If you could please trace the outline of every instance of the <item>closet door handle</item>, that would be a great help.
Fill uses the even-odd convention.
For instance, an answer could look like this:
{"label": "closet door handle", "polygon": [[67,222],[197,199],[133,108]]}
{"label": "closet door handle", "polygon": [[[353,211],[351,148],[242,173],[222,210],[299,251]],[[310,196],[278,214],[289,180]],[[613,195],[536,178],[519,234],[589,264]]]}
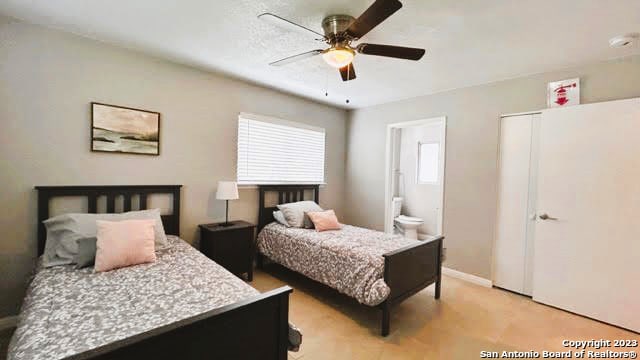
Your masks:
{"label": "closet door handle", "polygon": [[544,213],[540,215],[539,214],[539,218],[542,220],[558,220],[558,218],[552,217],[545,213]]}

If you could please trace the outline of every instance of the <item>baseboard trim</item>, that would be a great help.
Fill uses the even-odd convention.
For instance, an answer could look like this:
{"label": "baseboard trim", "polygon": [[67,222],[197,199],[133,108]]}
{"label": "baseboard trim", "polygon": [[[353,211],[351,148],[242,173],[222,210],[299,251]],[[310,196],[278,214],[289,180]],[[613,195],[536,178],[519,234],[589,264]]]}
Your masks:
{"label": "baseboard trim", "polygon": [[6,317],[0,318],[0,330],[3,330],[13,328],[17,326],[18,318],[18,316],[10,316]]}
{"label": "baseboard trim", "polygon": [[491,288],[493,285],[491,280],[487,279],[474,275],[462,272],[446,267],[442,267],[442,273],[448,276],[466,281],[471,283],[485,287]]}

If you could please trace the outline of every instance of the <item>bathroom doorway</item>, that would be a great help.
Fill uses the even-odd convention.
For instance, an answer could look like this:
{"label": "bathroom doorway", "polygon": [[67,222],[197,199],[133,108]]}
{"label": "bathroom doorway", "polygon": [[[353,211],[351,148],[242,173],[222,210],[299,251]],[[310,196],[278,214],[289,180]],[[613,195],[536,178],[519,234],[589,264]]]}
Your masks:
{"label": "bathroom doorway", "polygon": [[396,233],[415,234],[415,229],[419,239],[427,239],[431,236],[443,234],[444,186],[445,181],[446,116],[433,118],[389,124],[387,128],[386,151],[385,214],[385,233]]}

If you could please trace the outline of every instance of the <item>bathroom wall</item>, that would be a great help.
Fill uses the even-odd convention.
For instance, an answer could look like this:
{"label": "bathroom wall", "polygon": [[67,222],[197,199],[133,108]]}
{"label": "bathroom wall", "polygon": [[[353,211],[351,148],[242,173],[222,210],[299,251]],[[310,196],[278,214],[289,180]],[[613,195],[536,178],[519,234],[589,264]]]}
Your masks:
{"label": "bathroom wall", "polygon": [[417,182],[418,159],[418,153],[419,143],[440,142],[441,140],[442,125],[429,124],[429,125],[407,127],[400,130],[401,135],[399,163],[399,167],[400,173],[398,185],[398,193],[403,199],[402,214],[409,216],[422,218],[425,223],[418,228],[419,234],[437,234],[439,229],[439,214],[442,209],[442,203],[441,186],[440,182],[436,184],[421,184]]}
{"label": "bathroom wall", "polygon": [[400,163],[402,134],[402,129],[398,128],[392,128],[392,142],[393,148],[392,152],[393,158],[393,188],[393,196],[391,197],[396,197],[400,196],[400,185],[402,181],[403,177],[401,173],[400,167]]}

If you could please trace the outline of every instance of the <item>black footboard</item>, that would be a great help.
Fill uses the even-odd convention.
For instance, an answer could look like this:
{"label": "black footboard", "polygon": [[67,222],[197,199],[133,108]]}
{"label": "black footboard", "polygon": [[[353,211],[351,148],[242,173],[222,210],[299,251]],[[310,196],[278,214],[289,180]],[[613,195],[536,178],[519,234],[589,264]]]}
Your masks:
{"label": "black footboard", "polygon": [[435,296],[436,300],[440,297],[441,275],[442,253],[443,237],[439,237],[433,240],[418,243],[383,255],[385,260],[384,280],[391,290],[389,297],[380,306],[382,310],[382,325],[381,332],[383,336],[389,335],[390,319],[390,313],[391,307],[395,305],[432,284],[436,283]]}
{"label": "black footboard", "polygon": [[289,295],[293,290],[286,286],[259,295],[255,297],[226,306],[143,333],[69,358],[68,359],[189,359],[247,359],[283,360],[287,359],[288,336],[288,315]]}

